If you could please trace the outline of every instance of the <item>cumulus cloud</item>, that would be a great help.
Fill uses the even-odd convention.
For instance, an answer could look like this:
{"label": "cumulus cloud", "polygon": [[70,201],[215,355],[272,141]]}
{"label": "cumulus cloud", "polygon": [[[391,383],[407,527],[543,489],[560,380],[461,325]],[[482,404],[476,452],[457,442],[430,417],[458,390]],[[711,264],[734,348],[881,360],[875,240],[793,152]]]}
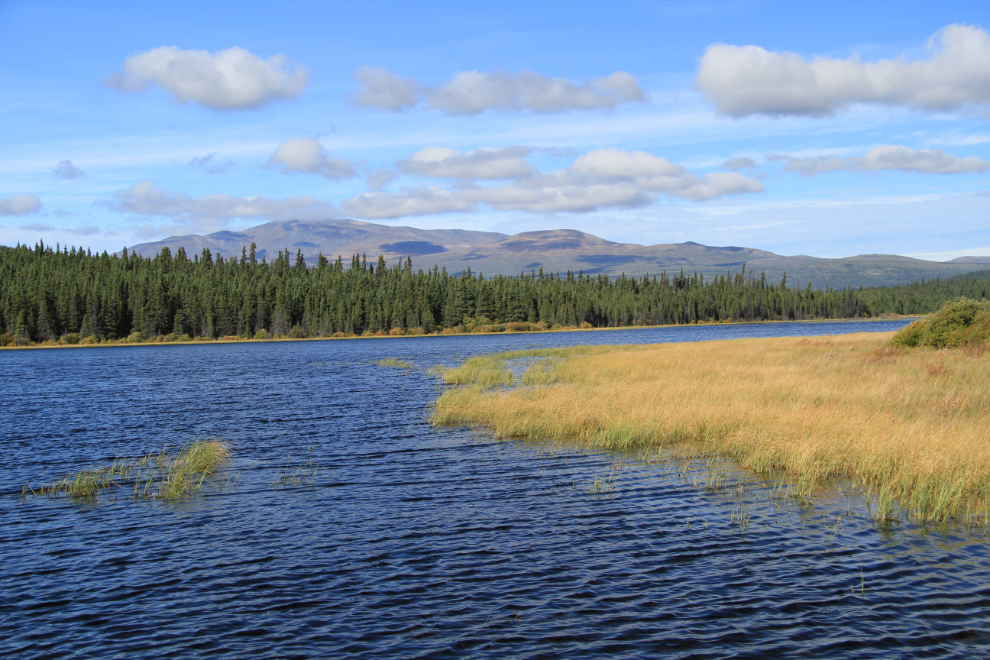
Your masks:
{"label": "cumulus cloud", "polygon": [[724,168],[736,171],[743,169],[751,169],[756,168],[756,164],[753,159],[744,157],[731,158],[723,164]]}
{"label": "cumulus cloud", "polygon": [[354,79],[358,81],[360,86],[358,91],[349,97],[351,102],[359,107],[367,107],[396,112],[415,106],[418,101],[422,86],[412,78],[403,78],[393,74],[383,67],[371,66],[361,66],[354,72]]}
{"label": "cumulus cloud", "polygon": [[915,61],[903,57],[864,63],[855,57],[847,58],[815,57],[809,62],[797,54],[768,51],[758,46],[709,45],[700,61],[694,85],[715,105],[719,113],[735,117],[757,114],[823,116],[856,103],[882,104],[926,111],[947,111],[990,106],[990,35],[979,27],[952,23],[938,32],[927,43],[928,58]]}
{"label": "cumulus cloud", "polygon": [[283,174],[294,172],[307,173],[316,173],[331,179],[342,179],[357,176],[352,163],[344,158],[328,156],[316,137],[296,138],[285,140],[269,159],[267,166],[280,166]]}
{"label": "cumulus cloud", "polygon": [[60,179],[82,179],[87,178],[87,175],[79,168],[72,163],[71,160],[62,160],[52,170],[56,177]]}
{"label": "cumulus cloud", "polygon": [[40,198],[31,194],[14,194],[6,197],[0,197],[0,215],[9,216],[16,216],[27,215],[36,212],[42,208],[42,204]]}
{"label": "cumulus cloud", "polygon": [[[370,192],[344,201],[341,206],[344,212],[355,217],[378,219],[457,212],[474,212],[482,205],[497,211],[524,211],[538,213],[572,212],[583,213],[605,208],[632,208],[653,204],[659,195],[700,201],[738,194],[763,192],[763,184],[737,173],[714,173],[698,177],[682,166],[645,152],[610,149],[596,149],[577,158],[568,168],[545,173],[532,170],[506,183],[492,186],[464,185],[455,188],[419,187],[396,193]],[[442,162],[448,158],[464,157],[457,153],[434,152],[434,156],[447,156],[431,162]],[[426,176],[445,176],[431,172]]]}
{"label": "cumulus cloud", "polygon": [[372,172],[367,176],[367,183],[370,188],[375,191],[380,190],[388,186],[398,175],[397,171],[385,169]]}
{"label": "cumulus cloud", "polygon": [[613,109],[619,104],[646,101],[647,97],[632,74],[623,71],[577,83],[561,78],[550,77],[531,71],[512,73],[505,71],[482,72],[476,71],[457,72],[451,80],[433,88],[411,78],[402,78],[381,67],[362,66],[354,74],[360,89],[350,97],[352,102],[361,107],[369,107],[396,112],[411,108],[423,100],[430,107],[451,115],[475,115],[487,110],[518,112],[525,110],[541,113],[555,113],[576,110]]}
{"label": "cumulus cloud", "polygon": [[537,169],[524,160],[532,152],[529,148],[517,146],[500,149],[485,148],[473,150],[463,154],[454,149],[432,146],[420,150],[410,158],[397,163],[399,170],[408,174],[437,178],[499,180],[520,178],[535,173]]}
{"label": "cumulus cloud", "polygon": [[294,98],[302,94],[308,82],[308,75],[305,69],[290,65],[285,55],[277,55],[263,59],[244,49],[235,47],[215,53],[198,50],[181,50],[177,47],[164,46],[130,56],[124,60],[123,72],[113,72],[105,79],[104,84],[121,92],[142,91],[155,84],[166,90],[176,101],[184,104],[190,102],[215,110],[237,110],[255,108],[280,100]]}
{"label": "cumulus cloud", "polygon": [[782,172],[796,172],[806,177],[833,171],[873,172],[888,170],[932,174],[982,173],[990,169],[990,162],[974,156],[960,157],[946,153],[941,149],[930,149],[914,150],[903,146],[881,145],[868,152],[865,156],[859,157],[839,158],[832,156],[809,158],[775,154],[768,156],[768,160],[787,163]]}
{"label": "cumulus cloud", "polygon": [[211,153],[203,157],[194,158],[189,161],[188,165],[191,167],[204,170],[209,174],[220,174],[225,172],[232,168],[235,164],[232,160],[228,159],[221,161],[217,159],[215,153]]}
{"label": "cumulus cloud", "polygon": [[167,217],[177,223],[205,227],[223,226],[236,219],[251,220],[321,219],[331,216],[333,209],[332,205],[310,196],[289,197],[284,199],[273,199],[263,196],[237,197],[221,194],[193,197],[180,193],[173,193],[147,180],[135,184],[127,189],[117,191],[110,200],[101,200],[96,203],[116,212],[142,216]]}

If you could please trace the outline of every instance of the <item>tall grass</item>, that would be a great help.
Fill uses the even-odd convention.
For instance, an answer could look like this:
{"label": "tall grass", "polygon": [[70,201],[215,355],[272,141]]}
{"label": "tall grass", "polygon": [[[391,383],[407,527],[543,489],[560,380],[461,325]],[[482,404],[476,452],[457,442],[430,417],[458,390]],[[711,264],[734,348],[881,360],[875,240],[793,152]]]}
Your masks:
{"label": "tall grass", "polygon": [[385,358],[377,361],[376,364],[381,367],[403,369],[408,371],[415,369],[415,365],[407,361],[395,358]]}
{"label": "tall grass", "polygon": [[208,475],[214,474],[229,456],[230,450],[226,442],[213,438],[195,440],[180,449],[176,455],[169,453],[167,447],[157,454],[150,454],[139,458],[115,460],[108,466],[83,470],[73,475],[66,476],[35,491],[26,486],[21,494],[31,493],[56,498],[62,495],[79,500],[94,500],[105,494],[122,490],[131,490],[135,499],[148,499],[173,500],[196,493],[202,488]]}
{"label": "tall grass", "polygon": [[473,385],[483,389],[488,389],[512,386],[515,379],[504,358],[491,356],[478,356],[467,359],[460,367],[442,370],[441,377],[445,383],[453,385]]}
{"label": "tall grass", "polygon": [[[705,455],[729,457],[759,474],[773,474],[784,469],[797,477],[800,491],[808,494],[830,479],[851,478],[869,490],[878,520],[905,514],[923,522],[942,522],[967,512],[990,510],[990,353],[970,348],[937,351],[929,348],[893,349],[887,344],[893,333],[867,333],[820,339],[756,339],[642,346],[585,347],[495,355],[487,359],[548,355],[559,359],[534,365],[529,387],[494,391],[475,386],[448,390],[437,400],[432,418],[434,424],[462,423],[487,426],[500,436],[572,440],[603,448],[676,447]],[[470,375],[481,371],[463,370],[457,383],[471,385]]]}

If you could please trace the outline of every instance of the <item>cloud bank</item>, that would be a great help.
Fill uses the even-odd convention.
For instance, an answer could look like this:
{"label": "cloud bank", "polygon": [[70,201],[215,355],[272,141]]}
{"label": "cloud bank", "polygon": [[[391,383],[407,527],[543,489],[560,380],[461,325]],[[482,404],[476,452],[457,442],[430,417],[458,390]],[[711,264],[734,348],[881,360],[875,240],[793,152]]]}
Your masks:
{"label": "cloud bank", "polygon": [[694,85],[713,103],[720,114],[741,117],[756,114],[825,116],[857,103],[889,105],[924,111],[955,111],[973,107],[985,109],[990,105],[990,35],[979,27],[953,23],[933,35],[927,43],[928,58],[916,61],[899,58],[864,63],[855,57],[847,58],[815,57],[809,62],[797,54],[772,52],[757,46],[709,45],[700,61]]}
{"label": "cloud bank", "polygon": [[[586,213],[605,208],[633,208],[653,204],[660,195],[696,201],[702,201],[731,195],[762,192],[764,188],[760,182],[737,173],[714,173],[698,177],[682,166],[645,152],[610,148],[594,150],[576,158],[569,168],[543,173],[531,168],[513,177],[503,176],[509,171],[505,164],[521,160],[522,146],[499,150],[478,150],[462,155],[455,151],[432,147],[421,151],[409,160],[400,162],[404,171],[410,172],[408,163],[416,162],[414,173],[435,178],[457,178],[459,186],[452,188],[430,186],[411,188],[398,193],[370,192],[346,200],[340,205],[344,212],[355,217],[370,219],[385,219],[456,212],[475,212],[482,204],[496,211],[521,211],[539,213]],[[512,179],[507,183],[483,187],[467,180],[469,174],[477,174],[476,179]]]}
{"label": "cloud bank", "polygon": [[9,216],[18,216],[27,215],[36,212],[42,208],[42,204],[40,198],[31,194],[14,194],[9,196],[0,198],[0,215]]}
{"label": "cloud bank", "polygon": [[283,174],[294,173],[317,173],[329,179],[343,179],[356,176],[356,172],[352,163],[344,158],[328,156],[316,137],[287,139],[283,142],[270,158],[266,166],[271,167],[276,166],[280,167]]}
{"label": "cloud bank", "polygon": [[113,72],[105,79],[104,84],[121,92],[143,91],[153,84],[165,89],[176,101],[183,104],[191,102],[215,110],[239,110],[255,108],[280,100],[295,98],[302,94],[308,82],[308,74],[304,69],[290,65],[286,56],[278,55],[263,59],[244,49],[235,47],[214,54],[198,50],[181,50],[175,47],[163,46],[127,57],[124,62],[123,72]]}
{"label": "cloud bank", "polygon": [[778,154],[768,156],[768,161],[787,162],[782,172],[796,172],[807,178],[822,173],[841,170],[856,172],[897,171],[931,174],[983,173],[990,169],[990,162],[974,156],[960,157],[946,153],[940,149],[915,150],[902,146],[882,145],[871,150],[864,157],[853,157],[842,159],[835,157],[804,158]]}
{"label": "cloud bank", "polygon": [[160,188],[150,181],[142,181],[126,189],[117,191],[110,200],[96,202],[112,211],[140,216],[167,217],[179,224],[191,225],[197,228],[211,228],[225,225],[234,220],[262,220],[318,219],[331,217],[333,206],[311,196],[290,197],[283,199],[272,199],[264,196],[240,197],[218,194],[194,197]]}
{"label": "cloud bank", "polygon": [[431,146],[421,150],[408,159],[397,162],[398,169],[404,173],[437,178],[497,180],[513,179],[530,175],[538,171],[524,159],[531,153],[531,149],[517,146],[500,149],[479,149],[463,154],[453,149]]}
{"label": "cloud bank", "polygon": [[451,80],[436,87],[430,87],[412,78],[399,77],[383,67],[361,66],[353,74],[360,88],[349,98],[354,105],[395,112],[403,111],[424,102],[429,107],[450,115],[475,115],[488,110],[519,112],[526,110],[538,113],[555,113],[578,110],[613,109],[620,104],[646,101],[647,97],[633,76],[621,70],[607,76],[576,83],[563,78],[556,78],[525,70],[514,74],[507,71],[481,72],[477,71],[457,72]]}

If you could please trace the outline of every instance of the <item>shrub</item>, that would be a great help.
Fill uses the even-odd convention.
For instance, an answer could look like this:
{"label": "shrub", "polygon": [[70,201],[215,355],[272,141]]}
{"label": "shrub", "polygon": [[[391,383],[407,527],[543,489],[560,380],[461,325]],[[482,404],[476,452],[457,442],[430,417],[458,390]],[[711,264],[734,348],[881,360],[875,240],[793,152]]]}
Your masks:
{"label": "shrub", "polygon": [[425,330],[421,327],[414,327],[407,330],[407,335],[423,335]]}
{"label": "shrub", "polygon": [[303,339],[309,336],[307,332],[301,327],[297,325],[291,329],[289,336],[294,339]]}
{"label": "shrub", "polygon": [[258,340],[264,340],[268,338],[267,332],[263,329],[259,329],[253,336],[253,339]]}
{"label": "shrub", "polygon": [[127,337],[126,341],[129,343],[139,343],[143,341],[143,336],[140,330],[132,333]]}
{"label": "shrub", "polygon": [[392,328],[389,332],[390,337],[391,336],[401,336],[407,333],[400,327],[395,327],[397,328]]}
{"label": "shrub", "polygon": [[928,346],[940,348],[987,342],[990,338],[990,301],[979,302],[962,298],[948,302],[938,311],[901,329],[891,341],[892,345],[909,347]]}
{"label": "shrub", "polygon": [[79,343],[81,339],[80,335],[77,333],[69,333],[64,336],[65,343],[69,344],[74,345]]}

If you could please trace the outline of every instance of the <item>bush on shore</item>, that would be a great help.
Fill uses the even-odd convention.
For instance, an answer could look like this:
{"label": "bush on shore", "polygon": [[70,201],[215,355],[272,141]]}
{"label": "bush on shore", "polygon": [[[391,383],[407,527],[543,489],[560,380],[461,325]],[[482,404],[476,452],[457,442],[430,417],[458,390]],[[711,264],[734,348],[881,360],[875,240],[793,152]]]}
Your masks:
{"label": "bush on shore", "polygon": [[956,300],[948,302],[938,311],[901,329],[890,342],[896,346],[913,347],[926,346],[940,348],[960,346],[990,341],[990,301],[985,300],[979,302],[962,297]]}

